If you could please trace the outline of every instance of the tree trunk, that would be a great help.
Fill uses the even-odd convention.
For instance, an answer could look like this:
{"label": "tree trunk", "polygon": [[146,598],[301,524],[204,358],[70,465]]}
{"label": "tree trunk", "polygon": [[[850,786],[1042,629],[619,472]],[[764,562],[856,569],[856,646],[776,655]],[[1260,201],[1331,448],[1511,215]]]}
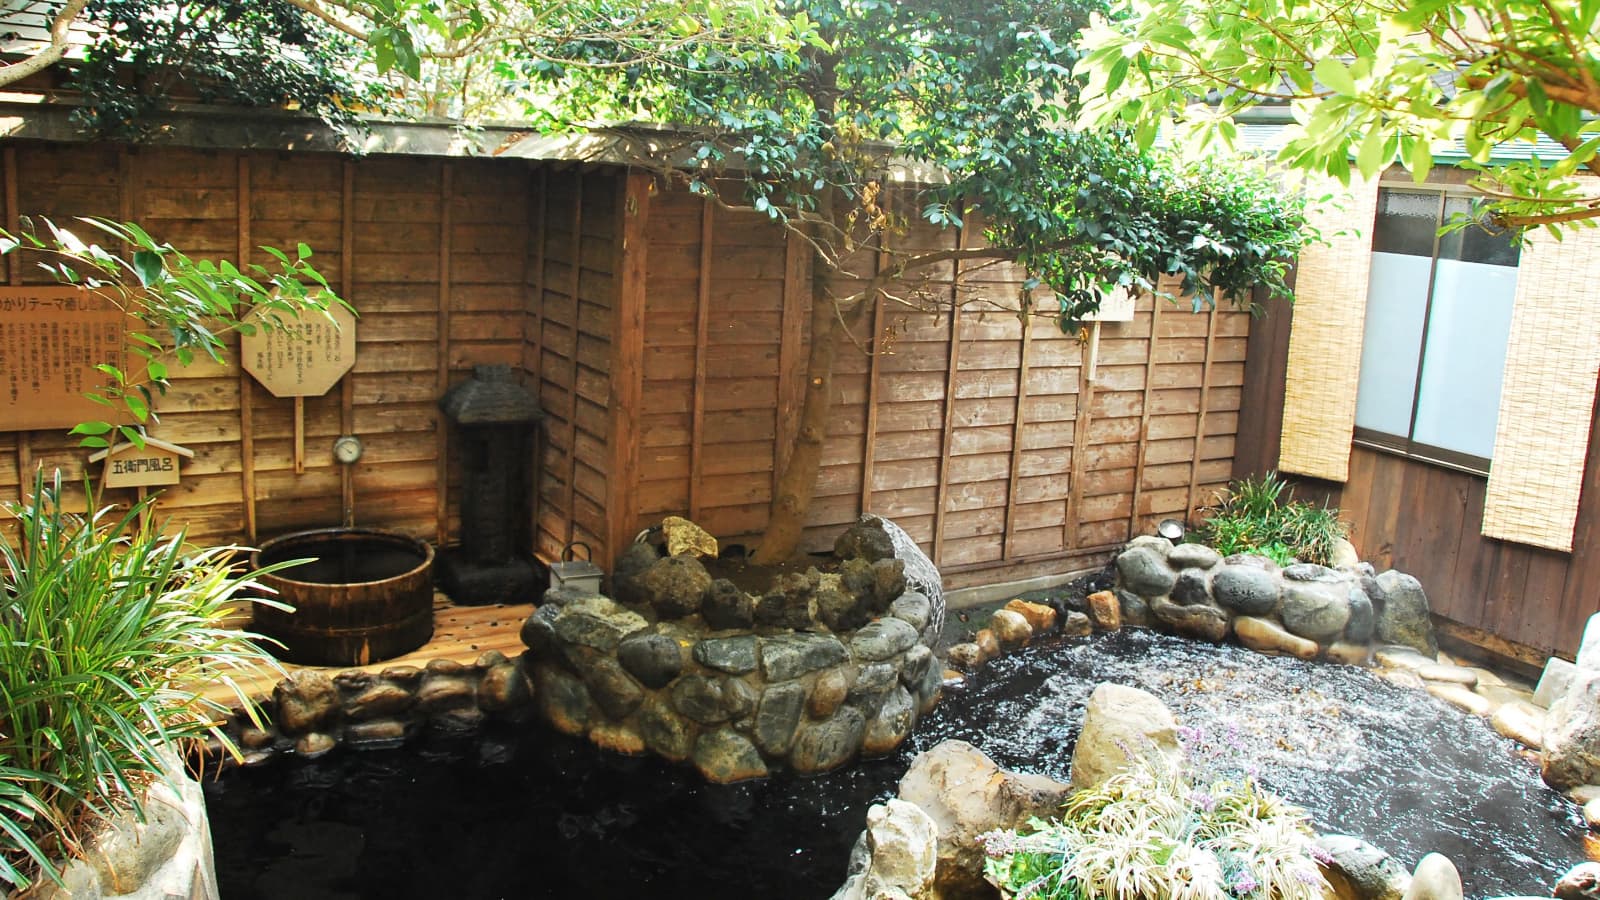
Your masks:
{"label": "tree trunk", "polygon": [[[841,315],[834,300],[827,292],[826,267],[818,265],[813,276],[811,324],[811,340],[806,373],[806,389],[795,439],[786,464],[778,479],[766,529],[752,561],[760,565],[772,565],[786,561],[795,554],[810,509],[819,472],[833,398],[833,371]],[[869,303],[863,300],[849,312],[847,326],[855,322]]]}

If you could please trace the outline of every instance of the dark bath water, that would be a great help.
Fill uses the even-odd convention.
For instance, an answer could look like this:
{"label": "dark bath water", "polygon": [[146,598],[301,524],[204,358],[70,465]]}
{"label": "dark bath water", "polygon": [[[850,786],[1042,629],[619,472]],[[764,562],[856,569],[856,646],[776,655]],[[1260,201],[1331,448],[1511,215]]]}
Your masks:
{"label": "dark bath water", "polygon": [[996,662],[941,704],[897,755],[813,779],[778,778],[734,786],[706,786],[689,770],[606,754],[536,726],[519,735],[492,733],[484,740],[383,752],[341,753],[308,764],[292,761],[230,773],[207,786],[223,896],[229,899],[394,898],[825,898],[838,886],[868,805],[889,796],[914,754],[950,737],[968,740],[1006,766],[1065,778],[1087,695],[1101,680],[1132,684],[1163,697],[1184,725],[1201,731],[1201,764],[1254,770],[1264,783],[1308,808],[1322,830],[1359,834],[1411,865],[1427,850],[1443,851],[1461,868],[1469,897],[1546,893],[1557,876],[1584,857],[1582,820],[1577,808],[1543,787],[1534,768],[1480,720],[1347,667],[1316,665],[1193,643],[1143,630],[1030,648]]}

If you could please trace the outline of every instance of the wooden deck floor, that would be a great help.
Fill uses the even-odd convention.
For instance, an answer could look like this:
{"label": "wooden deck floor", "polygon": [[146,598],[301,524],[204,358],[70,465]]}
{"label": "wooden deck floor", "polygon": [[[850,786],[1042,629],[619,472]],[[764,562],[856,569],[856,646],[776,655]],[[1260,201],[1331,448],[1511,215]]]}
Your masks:
{"label": "wooden deck floor", "polygon": [[[363,666],[347,667],[313,667],[283,663],[281,671],[265,665],[235,675],[234,680],[244,688],[247,695],[256,698],[270,695],[273,687],[289,672],[304,669],[319,669],[330,673],[352,669],[375,672],[394,666],[424,666],[428,661],[441,658],[463,663],[473,663],[484,651],[497,650],[511,658],[525,650],[520,638],[520,627],[535,608],[532,604],[472,606],[457,606],[441,593],[436,593],[434,607],[435,632],[429,642],[416,650],[395,658]],[[205,686],[201,693],[208,698],[228,705],[236,701],[232,690],[223,682],[215,681]]]}

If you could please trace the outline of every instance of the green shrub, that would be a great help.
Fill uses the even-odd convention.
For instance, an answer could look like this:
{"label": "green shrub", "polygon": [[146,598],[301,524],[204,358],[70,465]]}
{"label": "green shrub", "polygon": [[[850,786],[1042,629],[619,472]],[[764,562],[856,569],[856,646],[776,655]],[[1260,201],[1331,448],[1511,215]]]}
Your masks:
{"label": "green shrub", "polygon": [[1281,502],[1287,486],[1275,473],[1268,472],[1258,480],[1243,480],[1234,484],[1229,493],[1207,512],[1202,522],[1188,534],[1190,540],[1207,544],[1226,556],[1236,553],[1253,553],[1270,557],[1281,566],[1296,560],[1326,565],[1331,563],[1335,542],[1348,537],[1350,527],[1341,519],[1338,508],[1313,505],[1304,501]]}
{"label": "green shrub", "polygon": [[220,679],[231,685],[230,671],[269,659],[245,633],[223,627],[230,601],[253,577],[237,570],[232,546],[195,551],[185,546],[183,534],[167,537],[141,522],[148,500],[119,515],[107,508],[86,517],[63,511],[59,473],[51,486],[36,476],[32,502],[8,507],[18,531],[13,540],[0,531],[0,885],[26,886],[38,871],[57,879],[52,861],[74,853],[82,827],[123,808],[141,815],[141,789],[161,776],[160,746],[183,746],[213,735],[231,749],[218,725],[227,708],[197,694],[199,685]]}
{"label": "green shrub", "polygon": [[1303,811],[1260,788],[1250,776],[1223,778],[1195,787],[1181,775],[1159,765],[1143,764],[1071,797],[1058,820],[1031,820],[1023,830],[986,833],[985,875],[1009,899],[1021,900],[1321,900],[1325,883],[1318,866],[1314,836]]}

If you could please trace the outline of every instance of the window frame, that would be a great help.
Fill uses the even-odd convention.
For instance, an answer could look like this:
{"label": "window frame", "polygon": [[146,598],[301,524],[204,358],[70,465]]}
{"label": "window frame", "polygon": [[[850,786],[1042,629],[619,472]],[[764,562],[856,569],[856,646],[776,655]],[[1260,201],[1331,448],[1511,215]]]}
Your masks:
{"label": "window frame", "polygon": [[[1492,459],[1416,441],[1412,437],[1416,431],[1423,381],[1423,368],[1426,362],[1429,333],[1431,329],[1442,236],[1437,228],[1432,237],[1427,296],[1423,307],[1422,324],[1413,371],[1414,379],[1407,435],[1396,435],[1354,425],[1352,437],[1353,445],[1486,478],[1492,465]],[[1436,195],[1436,222],[1443,228],[1446,203],[1452,198],[1475,200],[1484,196],[1466,184],[1431,181],[1419,185],[1407,176],[1396,177],[1385,172],[1378,185],[1381,210],[1381,192],[1385,190]],[[1375,213],[1369,249],[1376,238],[1377,217]],[[1520,251],[1517,266],[1510,267],[1520,271]]]}

